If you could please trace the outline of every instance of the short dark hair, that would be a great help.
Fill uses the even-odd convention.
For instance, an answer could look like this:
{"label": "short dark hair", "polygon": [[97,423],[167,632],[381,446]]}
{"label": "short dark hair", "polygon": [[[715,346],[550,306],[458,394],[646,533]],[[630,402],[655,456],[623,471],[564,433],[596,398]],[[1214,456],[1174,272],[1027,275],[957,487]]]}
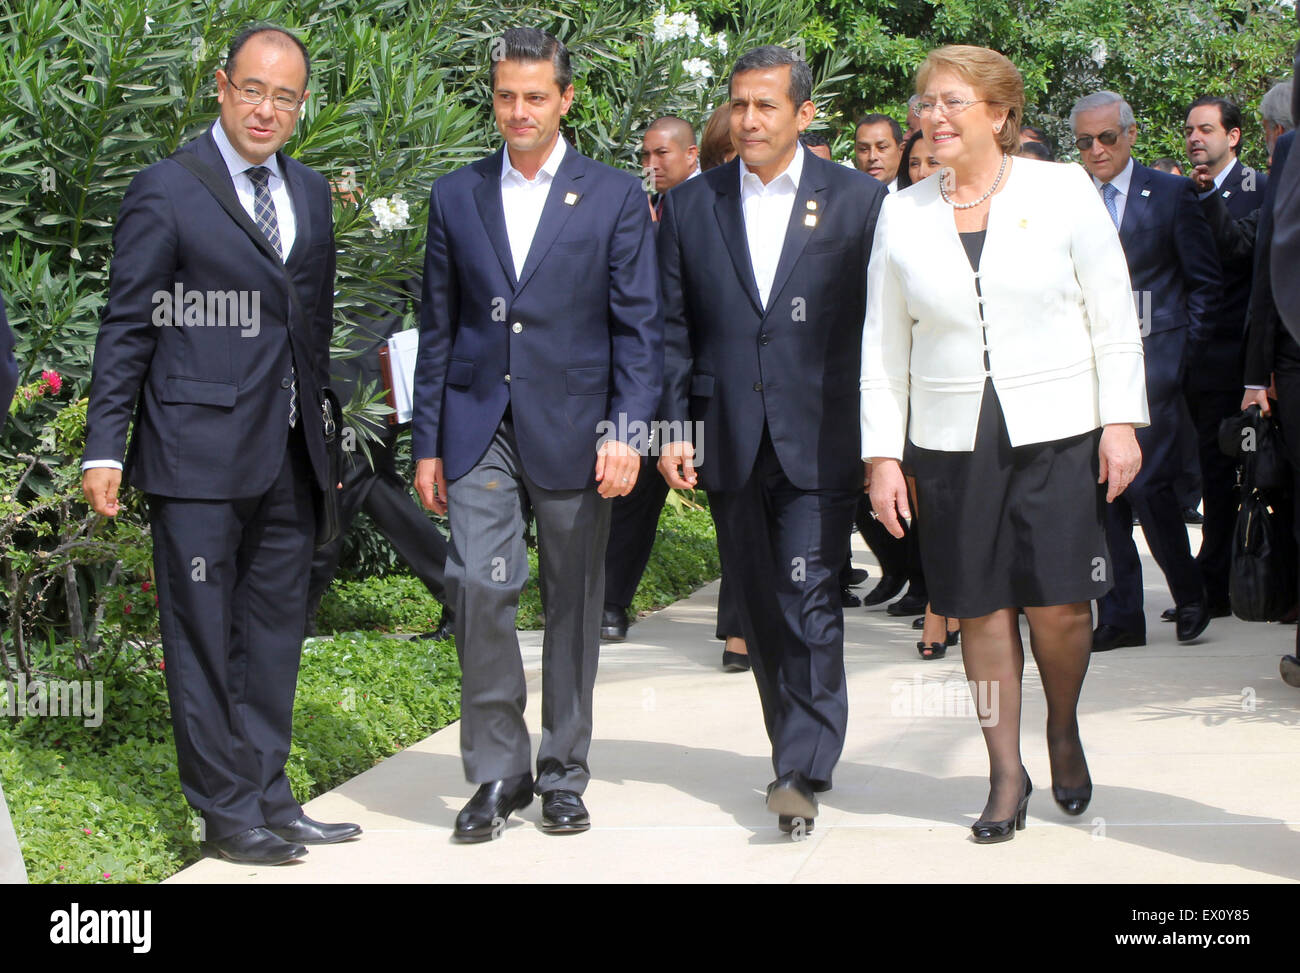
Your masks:
{"label": "short dark hair", "polygon": [[903,140],[903,130],[900,124],[889,115],[881,113],[869,113],[859,118],[855,126],[854,133],[856,139],[856,132],[863,126],[886,123],[890,126],[895,142],[901,144]]}
{"label": "short dark hair", "polygon": [[[1185,120],[1193,109],[1211,105],[1219,108],[1220,120],[1225,132],[1230,132],[1234,127],[1243,133],[1242,115],[1240,107],[1230,100],[1222,97],[1204,95],[1194,100],[1188,107],[1184,115]],[[1238,142],[1230,147],[1235,155],[1239,149],[1242,140],[1239,136]]]}
{"label": "short dark hair", "polygon": [[1048,146],[1041,142],[1029,140],[1022,140],[1018,154],[1023,157],[1028,157],[1050,162],[1055,161],[1053,154]]}
{"label": "short dark hair", "polygon": [[491,87],[495,88],[496,69],[499,61],[520,61],[527,62],[550,61],[554,69],[554,79],[561,92],[567,90],[573,80],[568,49],[560,40],[545,30],[534,28],[508,28],[492,41],[489,71]]}
{"label": "short dark hair", "polygon": [[647,128],[645,134],[648,135],[652,132],[662,130],[667,132],[683,149],[687,149],[696,144],[696,139],[693,127],[689,122],[678,116],[666,115],[655,118]]}
{"label": "short dark hair", "polygon": [[1177,160],[1171,157],[1162,157],[1157,159],[1150,164],[1150,168],[1160,171],[1172,174],[1175,168],[1181,173],[1183,167]]}
{"label": "short dark hair", "polygon": [[817,133],[803,132],[799,138],[807,147],[821,146],[825,146],[829,147],[830,143],[824,135]]}
{"label": "short dark hair", "polygon": [[310,78],[311,60],[307,48],[299,38],[284,28],[271,23],[257,23],[244,28],[231,42],[224,67],[228,79],[234,75],[234,63],[239,52],[250,39],[261,34],[273,34],[278,35],[288,40],[279,42],[286,44],[290,42],[297,47],[304,61],[305,70],[304,90]]}
{"label": "short dark hair", "polygon": [[735,62],[728,81],[728,90],[730,99],[735,76],[750,71],[785,66],[790,66],[790,80],[789,95],[796,109],[805,102],[811,100],[813,80],[811,70],[806,62],[789,49],[778,45],[764,45],[746,52]]}

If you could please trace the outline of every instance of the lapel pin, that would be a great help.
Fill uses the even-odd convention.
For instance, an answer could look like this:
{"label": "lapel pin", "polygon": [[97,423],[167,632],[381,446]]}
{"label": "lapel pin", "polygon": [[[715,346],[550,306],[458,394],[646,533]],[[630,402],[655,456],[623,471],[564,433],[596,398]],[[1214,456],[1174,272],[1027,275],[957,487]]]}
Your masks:
{"label": "lapel pin", "polygon": [[804,222],[806,226],[811,228],[817,226],[817,216],[811,213],[810,213],[805,216]]}
{"label": "lapel pin", "polygon": [[819,207],[816,201],[811,199],[806,201],[806,208],[810,211],[814,211]]}
{"label": "lapel pin", "polygon": [[1232,195],[1232,191],[1226,189],[1222,194],[1222,198],[1227,199]]}
{"label": "lapel pin", "polygon": [[573,192],[569,192],[565,194],[564,203],[570,206],[575,206],[580,197],[580,194]]}
{"label": "lapel pin", "polygon": [[1150,197],[1150,189],[1143,189],[1140,194],[1143,197]]}
{"label": "lapel pin", "polygon": [[1022,218],[1019,222],[1019,227],[1023,229],[1027,228],[1028,224],[1027,218]]}

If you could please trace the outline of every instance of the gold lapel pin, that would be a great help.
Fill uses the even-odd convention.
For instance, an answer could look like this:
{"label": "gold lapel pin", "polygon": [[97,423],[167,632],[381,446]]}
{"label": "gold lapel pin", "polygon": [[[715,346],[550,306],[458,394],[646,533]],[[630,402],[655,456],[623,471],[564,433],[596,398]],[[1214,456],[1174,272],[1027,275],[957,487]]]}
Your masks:
{"label": "gold lapel pin", "polygon": [[816,226],[818,219],[816,215],[810,213],[805,216],[804,222],[806,226],[811,228]]}
{"label": "gold lapel pin", "polygon": [[1028,221],[1027,218],[1022,218],[1019,222],[1019,228],[1026,229],[1028,225]]}
{"label": "gold lapel pin", "polygon": [[819,207],[816,201],[811,199],[806,201],[806,208],[810,211],[814,211]]}
{"label": "gold lapel pin", "polygon": [[1150,197],[1150,190],[1146,189],[1143,189],[1140,195],[1144,197]]}
{"label": "gold lapel pin", "polygon": [[580,194],[573,192],[568,192],[565,196],[564,201],[566,205],[572,206],[576,204],[580,197]]}

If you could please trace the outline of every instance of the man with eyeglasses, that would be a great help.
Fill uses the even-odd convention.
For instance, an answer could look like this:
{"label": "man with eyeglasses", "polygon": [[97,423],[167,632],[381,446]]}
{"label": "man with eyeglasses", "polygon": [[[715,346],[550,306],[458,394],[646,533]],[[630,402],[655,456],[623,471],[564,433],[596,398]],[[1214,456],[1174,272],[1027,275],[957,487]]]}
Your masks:
{"label": "man with eyeglasses", "polygon": [[1176,637],[1182,644],[1197,639],[1223,606],[1209,604],[1201,574],[1193,558],[1174,483],[1183,468],[1179,434],[1183,417],[1182,388],[1188,362],[1210,335],[1219,306],[1222,277],[1214,240],[1190,180],[1166,174],[1136,163],[1131,156],[1138,129],[1130,106],[1115,92],[1101,91],[1078,100],[1069,116],[1081,162],[1090,173],[1123,244],[1142,328],[1150,425],[1136,432],[1143,457],[1141,471],[1122,496],[1106,507],[1106,529],[1114,588],[1098,602],[1098,622],[1093,641],[1093,652],[1147,644],[1141,566],[1132,535],[1134,513],[1175,598]]}
{"label": "man with eyeglasses", "polygon": [[[360,833],[356,825],[313,822],[296,801],[285,773],[314,535],[314,510],[329,487],[321,390],[327,381],[335,264],[330,190],[326,178],[283,154],[307,94],[311,60],[301,41],[278,27],[260,25],[239,33],[215,79],[220,116],[209,131],[135,176],[123,199],[115,232],[108,298],[97,339],[87,421],[83,491],[96,513],[115,517],[124,474],[148,499],[165,667],[182,790],[202,820],[197,830],[210,850],[234,862],[271,865],[304,856],[307,845],[340,841]],[[126,451],[127,428],[135,419],[131,447]]]}

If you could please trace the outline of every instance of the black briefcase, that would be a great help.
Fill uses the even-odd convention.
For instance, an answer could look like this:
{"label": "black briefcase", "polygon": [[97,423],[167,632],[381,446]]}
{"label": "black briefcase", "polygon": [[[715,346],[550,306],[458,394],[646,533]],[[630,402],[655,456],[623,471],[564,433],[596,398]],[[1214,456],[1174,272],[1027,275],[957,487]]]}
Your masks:
{"label": "black briefcase", "polygon": [[1229,584],[1230,603],[1235,616],[1247,621],[1276,621],[1282,618],[1296,602],[1297,584],[1292,545],[1281,537],[1273,509],[1262,494],[1255,477],[1257,457],[1247,456],[1244,462],[1240,504],[1234,529]]}
{"label": "black briefcase", "polygon": [[1230,457],[1240,466],[1252,465],[1254,485],[1260,489],[1269,490],[1284,488],[1289,484],[1288,463],[1284,452],[1279,426],[1269,417],[1263,416],[1258,405],[1251,405],[1245,410],[1220,422],[1218,441],[1221,452]]}
{"label": "black briefcase", "polygon": [[325,387],[322,391],[322,421],[327,462],[328,480],[317,511],[315,544],[317,548],[326,546],[338,538],[342,531],[342,523],[339,485],[343,461],[341,438],[337,424],[341,418],[340,404],[332,389]]}

